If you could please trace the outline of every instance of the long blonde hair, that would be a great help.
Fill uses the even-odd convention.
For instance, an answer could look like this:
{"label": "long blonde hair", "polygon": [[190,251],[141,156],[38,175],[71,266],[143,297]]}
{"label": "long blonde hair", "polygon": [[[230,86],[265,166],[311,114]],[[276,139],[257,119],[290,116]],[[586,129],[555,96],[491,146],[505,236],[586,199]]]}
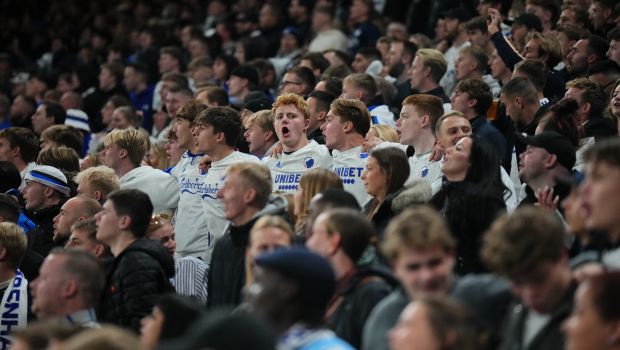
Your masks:
{"label": "long blonde hair", "polygon": [[298,232],[303,231],[306,224],[306,220],[309,212],[309,207],[311,199],[317,194],[331,188],[343,189],[342,181],[338,175],[330,170],[322,169],[314,169],[307,172],[301,177],[300,184],[300,190],[302,191],[302,195],[299,208],[295,208],[298,214],[296,218],[295,227],[295,231]]}

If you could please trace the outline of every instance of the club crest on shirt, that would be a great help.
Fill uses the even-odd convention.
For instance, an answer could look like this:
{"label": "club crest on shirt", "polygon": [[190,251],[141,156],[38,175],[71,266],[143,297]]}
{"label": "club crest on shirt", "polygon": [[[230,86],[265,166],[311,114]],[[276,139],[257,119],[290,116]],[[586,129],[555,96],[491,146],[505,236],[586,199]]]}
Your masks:
{"label": "club crest on shirt", "polygon": [[306,169],[310,169],[314,166],[315,162],[315,160],[311,157],[307,157],[303,159],[303,164]]}
{"label": "club crest on shirt", "polygon": [[364,159],[368,158],[369,154],[367,153],[360,153],[359,156],[360,159]]}
{"label": "club crest on shirt", "polygon": [[281,161],[279,161],[275,164],[275,168],[282,168],[282,164]]}
{"label": "club crest on shirt", "polygon": [[429,173],[429,168],[426,164],[421,170],[419,176],[422,178],[426,177]]}

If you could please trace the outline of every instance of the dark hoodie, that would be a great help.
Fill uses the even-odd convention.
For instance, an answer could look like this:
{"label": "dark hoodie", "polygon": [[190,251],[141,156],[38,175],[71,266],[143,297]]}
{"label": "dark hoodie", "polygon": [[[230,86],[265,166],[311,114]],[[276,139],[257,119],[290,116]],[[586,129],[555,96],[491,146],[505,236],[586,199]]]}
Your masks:
{"label": "dark hoodie", "polygon": [[137,333],[140,329],[140,322],[142,318],[151,313],[152,309],[160,295],[175,291],[169,281],[174,275],[174,262],[173,258],[160,242],[141,237],[135,241],[116,257],[111,263],[107,273],[105,286],[102,292],[98,313],[98,319],[102,322],[109,322],[127,328],[131,328]]}

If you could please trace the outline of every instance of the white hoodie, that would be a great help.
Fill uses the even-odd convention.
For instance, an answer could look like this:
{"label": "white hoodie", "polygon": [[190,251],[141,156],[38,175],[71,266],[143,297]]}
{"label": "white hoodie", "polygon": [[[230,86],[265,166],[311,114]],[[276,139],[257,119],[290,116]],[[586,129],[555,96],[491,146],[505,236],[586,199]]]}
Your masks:
{"label": "white hoodie", "polygon": [[179,198],[179,186],[176,178],[161,170],[155,169],[149,166],[140,166],[125,174],[120,179],[120,189],[137,189],[146,193],[151,200],[154,209],[154,213],[160,213],[162,212],[173,213],[177,206]]}

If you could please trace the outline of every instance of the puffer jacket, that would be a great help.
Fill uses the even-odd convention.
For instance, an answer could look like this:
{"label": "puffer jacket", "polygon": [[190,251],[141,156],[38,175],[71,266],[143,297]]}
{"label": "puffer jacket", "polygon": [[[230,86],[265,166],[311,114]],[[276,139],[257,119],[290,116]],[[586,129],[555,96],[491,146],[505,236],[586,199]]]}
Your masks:
{"label": "puffer jacket", "polygon": [[106,283],[102,294],[98,311],[98,319],[102,322],[112,323],[127,328],[131,328],[138,333],[141,319],[150,313],[158,297],[162,294],[175,291],[169,280],[174,276],[174,262],[173,258],[160,242],[140,237],[129,246],[112,261],[107,272]]}

